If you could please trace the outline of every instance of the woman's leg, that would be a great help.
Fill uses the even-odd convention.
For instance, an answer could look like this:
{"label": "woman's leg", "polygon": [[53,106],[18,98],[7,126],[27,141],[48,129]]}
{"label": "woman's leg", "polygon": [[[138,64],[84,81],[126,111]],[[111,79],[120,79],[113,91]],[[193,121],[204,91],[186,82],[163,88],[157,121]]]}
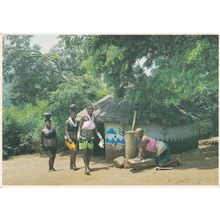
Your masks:
{"label": "woman's leg", "polygon": [[177,158],[171,160],[167,160],[169,161],[163,163],[159,163],[159,166],[164,167],[174,165],[180,165],[180,160],[177,156]]}
{"label": "woman's leg", "polygon": [[91,140],[88,142],[87,155],[87,165],[90,172],[93,170],[89,167],[89,165],[91,158],[91,157],[93,150],[94,145],[93,140]]}
{"label": "woman's leg", "polygon": [[169,150],[165,150],[157,160],[159,166],[164,167],[175,165],[180,165],[180,160],[177,156],[175,159],[170,159],[170,155]]}
{"label": "woman's leg", "polygon": [[57,170],[54,168],[54,165],[56,154],[55,152],[52,157],[52,163],[51,161],[52,165],[52,170],[55,171]]}
{"label": "woman's leg", "polygon": [[159,166],[164,167],[174,165],[179,165],[180,163],[180,161],[178,157],[174,159],[170,159],[170,152],[168,148],[166,146],[166,148],[159,157],[156,158],[156,161]]}
{"label": "woman's leg", "polygon": [[89,166],[89,165],[91,158],[92,151],[93,150],[89,149],[87,151],[87,166],[89,171],[93,171],[92,170]]}
{"label": "woman's leg", "polygon": [[85,173],[86,175],[90,175],[89,169],[88,167],[89,161],[87,160],[90,160],[90,156],[88,156],[89,152],[87,151],[89,150],[88,147],[88,141],[84,140],[80,142],[79,145],[79,149],[82,151],[84,164],[85,166]]}
{"label": "woman's leg", "polygon": [[89,157],[87,157],[88,151],[89,150],[85,149],[83,151],[83,159],[85,167],[85,173],[86,175],[90,175],[89,171],[87,158]]}
{"label": "woman's leg", "polygon": [[49,150],[48,149],[49,162],[48,160],[49,170],[47,171],[52,171],[53,167],[53,156],[51,151]]}
{"label": "woman's leg", "polygon": [[76,170],[77,169],[76,166],[76,154],[77,154],[76,150],[70,150],[70,169]]}
{"label": "woman's leg", "polygon": [[48,149],[49,161],[49,171],[55,171],[54,164],[55,159],[57,151],[57,148],[56,147],[52,147]]}

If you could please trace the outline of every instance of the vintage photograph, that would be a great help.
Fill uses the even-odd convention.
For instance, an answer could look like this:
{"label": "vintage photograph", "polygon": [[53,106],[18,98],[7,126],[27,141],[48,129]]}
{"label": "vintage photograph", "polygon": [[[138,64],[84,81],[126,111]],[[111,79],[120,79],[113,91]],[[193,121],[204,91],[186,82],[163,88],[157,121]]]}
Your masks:
{"label": "vintage photograph", "polygon": [[2,48],[2,91],[3,95],[2,118],[2,134],[3,138],[2,155],[2,180],[3,186],[191,186],[218,186],[218,103],[219,39],[219,35],[102,35],[82,35],[44,34],[14,35],[3,35]]}

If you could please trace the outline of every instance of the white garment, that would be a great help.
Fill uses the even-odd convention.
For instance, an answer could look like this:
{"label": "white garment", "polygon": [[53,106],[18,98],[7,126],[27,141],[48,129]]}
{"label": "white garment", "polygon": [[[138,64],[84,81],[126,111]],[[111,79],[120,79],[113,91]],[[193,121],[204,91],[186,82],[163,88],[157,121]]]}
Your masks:
{"label": "white garment", "polygon": [[84,130],[91,130],[95,129],[94,116],[93,114],[91,118],[88,113],[86,116],[89,120],[85,121],[84,122],[82,128]]}

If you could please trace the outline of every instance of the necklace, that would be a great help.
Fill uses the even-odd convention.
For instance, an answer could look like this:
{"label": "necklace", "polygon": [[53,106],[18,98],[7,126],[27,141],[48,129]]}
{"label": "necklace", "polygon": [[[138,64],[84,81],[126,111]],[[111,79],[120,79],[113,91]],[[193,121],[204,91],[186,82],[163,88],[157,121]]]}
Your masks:
{"label": "necklace", "polygon": [[48,133],[52,131],[52,128],[48,129],[49,128],[45,127],[46,132],[48,132]]}
{"label": "necklace", "polygon": [[73,121],[71,117],[69,117],[69,120],[71,124],[75,127],[77,126],[77,123],[75,119],[75,124]]}

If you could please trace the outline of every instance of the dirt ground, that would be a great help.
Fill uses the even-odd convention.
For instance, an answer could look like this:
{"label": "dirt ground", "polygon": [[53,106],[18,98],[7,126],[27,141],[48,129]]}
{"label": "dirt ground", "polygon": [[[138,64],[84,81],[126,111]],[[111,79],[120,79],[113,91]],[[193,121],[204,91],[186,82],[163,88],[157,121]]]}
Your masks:
{"label": "dirt ground", "polygon": [[205,185],[218,185],[218,152],[216,148],[207,148],[205,149],[198,149],[182,153],[179,156],[183,163],[182,165],[171,170],[156,171],[155,168],[150,168],[137,172],[135,172],[130,169],[121,169],[113,167],[113,163],[107,162],[102,157],[92,157],[91,168],[95,168],[94,169],[90,176],[84,175],[84,169],[82,157],[78,154],[77,159],[77,165],[80,170],[74,171],[69,169],[69,156],[67,155],[63,156],[57,155],[55,163],[56,172],[48,172],[48,158],[37,155],[31,155],[17,156],[3,162],[3,186],[10,185],[26,185],[35,186],[33,185],[83,186],[87,185],[100,186],[112,185],[125,186],[129,185],[136,186],[140,185],[144,186],[149,185]]}

